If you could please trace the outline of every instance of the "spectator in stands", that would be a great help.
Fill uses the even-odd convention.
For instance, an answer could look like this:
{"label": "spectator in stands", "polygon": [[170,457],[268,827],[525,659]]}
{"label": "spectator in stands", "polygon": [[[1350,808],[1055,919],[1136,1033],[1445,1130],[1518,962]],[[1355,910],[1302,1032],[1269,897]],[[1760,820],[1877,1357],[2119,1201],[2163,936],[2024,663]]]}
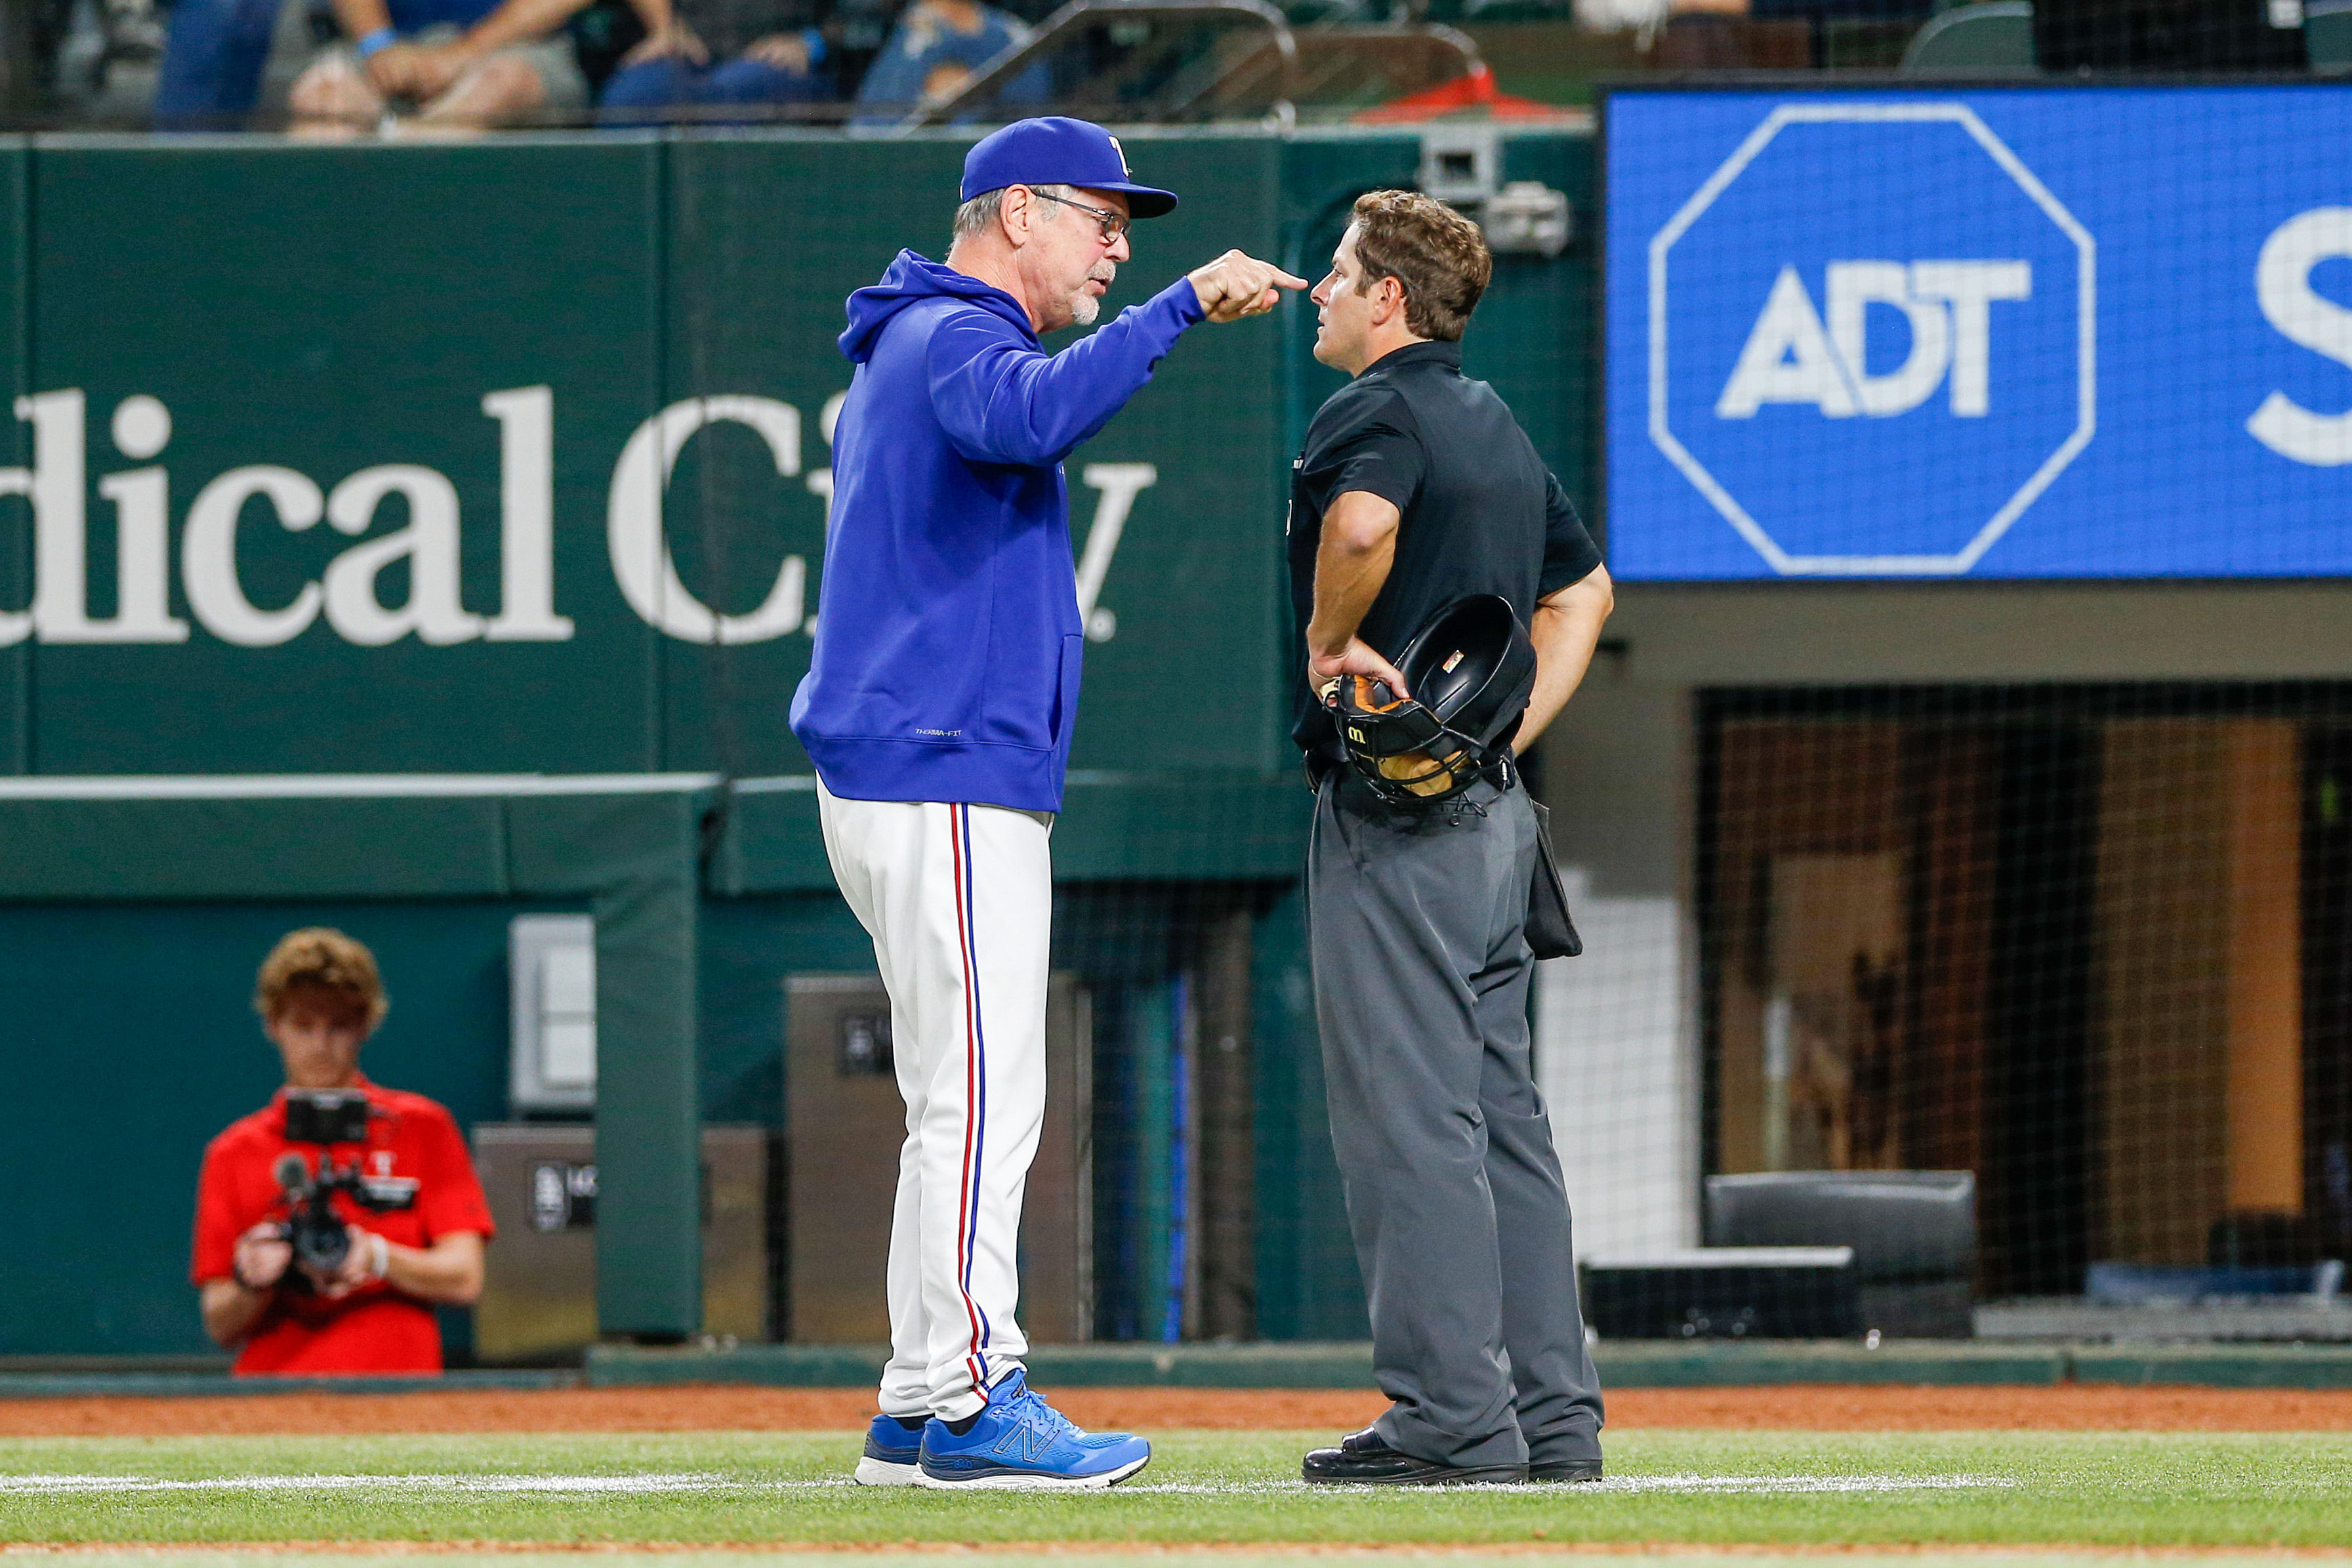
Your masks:
{"label": "spectator in stands", "polygon": [[[201,1175],[193,1269],[205,1330],[219,1344],[237,1350],[237,1373],[434,1373],[443,1364],[434,1303],[470,1304],[481,1291],[486,1245],[494,1231],[487,1202],[457,1126],[446,1110],[425,1097],[374,1087],[357,1069],[359,1050],[388,1007],[373,955],[365,946],[337,931],[311,927],[282,938],[261,968],[254,1003],[284,1062],[286,1084],[268,1106],[233,1123],[207,1147]],[[374,1212],[334,1196],[352,1245],[342,1268],[327,1276],[297,1265],[278,1226],[289,1212],[275,1167],[289,1151],[314,1166],[327,1152],[286,1138],[289,1090],[359,1089],[368,1100],[367,1141],[331,1151],[343,1165],[357,1157],[373,1190],[402,1206]]]}
{"label": "spectator in stands", "polygon": [[[333,0],[333,16],[347,37],[320,50],[292,84],[290,109],[298,126],[373,128],[391,116],[421,129],[454,131],[562,120],[585,113],[589,92],[563,26],[589,0]],[[156,100],[155,121],[165,129],[235,125],[253,110],[281,0],[174,0]]]}
{"label": "spectator in stands", "polygon": [[[861,82],[856,100],[861,108],[853,123],[869,126],[894,123],[918,104],[929,105],[950,98],[1000,55],[1029,39],[1031,30],[1017,18],[979,0],[915,0],[900,18]],[[998,104],[1034,105],[1045,100],[1049,79],[1041,61],[1003,86],[995,95]]]}
{"label": "spectator in stands", "polygon": [[171,7],[152,112],[156,125],[164,129],[234,128],[255,108],[280,5],[279,0],[179,0]]}
{"label": "spectator in stands", "polygon": [[805,0],[681,0],[677,11],[666,0],[635,0],[648,36],[624,58],[604,89],[597,118],[607,124],[647,124],[676,119],[712,120],[730,117],[724,110],[826,100],[838,97],[828,44]]}
{"label": "spectator in stands", "polygon": [[336,15],[351,42],[325,49],[294,82],[289,105],[297,121],[369,125],[404,109],[420,129],[476,129],[580,118],[587,111],[589,91],[563,26],[587,0],[334,0]]}

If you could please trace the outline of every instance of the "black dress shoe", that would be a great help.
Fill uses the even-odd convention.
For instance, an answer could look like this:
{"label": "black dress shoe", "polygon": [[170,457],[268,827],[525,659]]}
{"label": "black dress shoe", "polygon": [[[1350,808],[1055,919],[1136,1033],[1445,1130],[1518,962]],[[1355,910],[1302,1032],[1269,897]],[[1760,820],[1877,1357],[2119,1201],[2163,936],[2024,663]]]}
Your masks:
{"label": "black dress shoe", "polygon": [[1598,1459],[1589,1460],[1529,1463],[1528,1479],[1532,1482],[1571,1483],[1597,1481],[1602,1479],[1602,1462]]}
{"label": "black dress shoe", "polygon": [[1513,1484],[1528,1479],[1528,1467],[1517,1464],[1471,1467],[1450,1466],[1412,1457],[1392,1448],[1371,1429],[1347,1436],[1337,1447],[1314,1450],[1307,1456],[1302,1468],[1303,1479],[1309,1483],[1388,1485]]}

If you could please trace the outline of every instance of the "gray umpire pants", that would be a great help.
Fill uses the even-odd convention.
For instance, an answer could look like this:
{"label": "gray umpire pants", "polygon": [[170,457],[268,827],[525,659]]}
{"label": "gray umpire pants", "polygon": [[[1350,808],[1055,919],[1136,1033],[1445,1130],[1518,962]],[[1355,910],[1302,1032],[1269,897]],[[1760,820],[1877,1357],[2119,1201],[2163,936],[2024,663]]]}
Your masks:
{"label": "gray umpire pants", "polygon": [[1369,1303],[1377,1384],[1392,1403],[1374,1426],[1389,1446],[1419,1458],[1457,1466],[1599,1461],[1602,1401],[1584,1339],[1574,1268],[1570,1211],[1542,1100],[1532,1079],[1528,999],[1533,960],[1522,935],[1537,837],[1526,792],[1484,784],[1426,814],[1395,814],[1342,768],[1319,788],[1307,863],[1310,944],[1332,1136]]}

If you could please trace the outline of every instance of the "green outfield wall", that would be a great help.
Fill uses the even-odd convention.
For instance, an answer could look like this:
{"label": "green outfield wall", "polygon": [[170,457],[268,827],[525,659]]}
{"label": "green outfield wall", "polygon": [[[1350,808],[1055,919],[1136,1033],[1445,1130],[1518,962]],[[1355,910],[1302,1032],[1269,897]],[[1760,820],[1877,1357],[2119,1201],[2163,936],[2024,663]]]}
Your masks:
{"label": "green outfield wall", "polygon": [[[458,145],[305,145],[263,139],[17,138],[0,142],[0,370],[16,414],[0,462],[0,1047],[16,1087],[0,1100],[0,1206],[24,1245],[0,1279],[0,1355],[184,1353],[203,1347],[184,1276],[194,1164],[206,1137],[267,1095],[275,1074],[244,998],[261,952],[293,923],[340,923],[378,946],[396,1000],[370,1070],[448,1102],[466,1124],[506,1118],[503,929],[511,914],[560,909],[598,913],[605,1181],[599,1241],[606,1328],[660,1338],[696,1329],[693,1124],[781,1119],[782,974],[871,962],[825,868],[806,763],[783,724],[816,607],[843,300],[906,247],[941,252],[965,143],[747,133],[507,138]],[[1121,416],[1066,464],[1089,640],[1071,793],[1055,840],[1064,897],[1055,952],[1126,1023],[1115,1050],[1159,1051],[1202,909],[1250,910],[1257,1331],[1276,1337],[1352,1338],[1362,1312],[1328,1152],[1295,880],[1307,805],[1284,737],[1290,652],[1280,571],[1288,457],[1337,374],[1313,363],[1311,309],[1191,332]],[[1183,194],[1175,216],[1140,227],[1114,309],[1233,245],[1318,276],[1356,193],[1415,179],[1419,138],[1386,133],[1132,135],[1137,174]],[[1592,491],[1591,142],[1555,132],[1507,137],[1501,173],[1567,190],[1580,233],[1563,258],[1504,257],[1465,357],[1509,397],[1573,493]],[[383,775],[357,795],[204,799],[58,795],[59,780],[285,775]],[[505,796],[481,774],[693,775],[635,795]],[[471,796],[425,797],[400,782],[422,774],[477,781]],[[1141,1292],[1162,1255],[1103,1262]]]}

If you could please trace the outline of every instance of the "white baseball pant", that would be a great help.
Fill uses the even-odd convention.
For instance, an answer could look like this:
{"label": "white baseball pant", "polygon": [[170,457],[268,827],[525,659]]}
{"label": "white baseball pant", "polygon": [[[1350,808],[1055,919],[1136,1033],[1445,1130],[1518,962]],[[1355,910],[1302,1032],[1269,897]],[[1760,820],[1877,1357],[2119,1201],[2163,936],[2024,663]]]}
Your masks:
{"label": "white baseball pant", "polygon": [[985,1404],[984,1391],[1019,1363],[1028,1346],[1016,1320],[1018,1230],[1025,1184],[1043,1123],[1051,907],[1050,815],[982,805],[864,801],[838,798],[819,785],[821,821],[829,860],[844,896],[870,935],[891,1006],[896,1075],[907,1112],[887,1278],[893,1351],[880,1386],[879,1408],[890,1415],[964,1418]]}

